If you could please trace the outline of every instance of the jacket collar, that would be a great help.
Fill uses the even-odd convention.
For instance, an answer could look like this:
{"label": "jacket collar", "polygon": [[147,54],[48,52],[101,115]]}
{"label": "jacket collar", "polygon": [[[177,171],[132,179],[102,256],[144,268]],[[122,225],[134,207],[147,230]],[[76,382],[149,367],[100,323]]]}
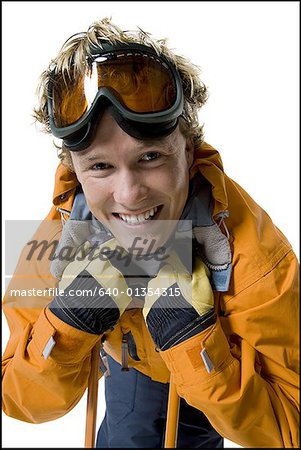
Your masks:
{"label": "jacket collar", "polygon": [[[199,172],[208,181],[211,186],[211,194],[210,187],[203,186],[203,191],[205,188],[205,196],[200,205],[201,210],[205,206],[205,210],[201,215],[199,209],[197,215],[198,219],[206,221],[197,225],[198,233],[197,240],[203,244],[204,255],[206,262],[211,274],[211,282],[213,290],[226,292],[228,290],[231,273],[231,252],[227,237],[222,234],[219,228],[212,220],[212,215],[214,217],[226,211],[228,205],[228,201],[225,189],[225,182],[222,162],[219,153],[212,147],[206,143],[203,143],[200,148],[195,150],[195,159],[190,171],[190,180]],[[86,203],[83,194],[77,195],[75,202],[74,199],[77,188],[80,184],[75,174],[65,167],[60,164],[57,170],[55,180],[56,181],[53,200],[54,205],[63,207],[67,210],[72,211],[70,218],[78,219],[78,217],[72,217],[72,214],[87,214]],[[213,211],[208,209],[208,198],[212,195],[213,199]],[[220,250],[218,256],[214,253],[215,249],[220,247],[224,250],[223,254]],[[211,260],[215,261],[214,265],[211,264]],[[223,245],[220,245],[222,238]],[[217,241],[219,245],[215,245]]]}

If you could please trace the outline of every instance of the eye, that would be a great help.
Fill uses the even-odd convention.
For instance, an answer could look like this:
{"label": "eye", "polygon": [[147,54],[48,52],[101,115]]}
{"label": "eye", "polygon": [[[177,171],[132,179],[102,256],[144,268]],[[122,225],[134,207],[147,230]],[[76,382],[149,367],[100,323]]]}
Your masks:
{"label": "eye", "polygon": [[94,164],[91,168],[92,170],[101,171],[111,168],[112,166],[106,163],[98,163]]}
{"label": "eye", "polygon": [[152,161],[157,159],[162,155],[158,152],[149,152],[145,154],[141,159],[144,161]]}

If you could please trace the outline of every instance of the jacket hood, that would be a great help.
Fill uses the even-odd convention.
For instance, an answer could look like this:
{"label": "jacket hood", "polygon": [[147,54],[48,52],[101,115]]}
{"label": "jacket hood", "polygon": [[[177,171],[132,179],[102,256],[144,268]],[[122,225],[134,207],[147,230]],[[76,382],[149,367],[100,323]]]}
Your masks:
{"label": "jacket hood", "polygon": [[59,205],[66,200],[66,199],[75,189],[80,183],[77,179],[76,174],[66,167],[60,163],[56,171],[55,178],[55,183],[53,197],[53,203],[55,206]]}
{"label": "jacket hood", "polygon": [[226,192],[224,171],[223,168],[222,160],[218,151],[204,141],[201,146],[197,149],[195,151],[193,164],[190,170],[190,178],[193,178],[197,172],[200,172],[212,186],[212,195],[214,199],[214,203],[213,214],[214,216],[228,208],[228,200]]}

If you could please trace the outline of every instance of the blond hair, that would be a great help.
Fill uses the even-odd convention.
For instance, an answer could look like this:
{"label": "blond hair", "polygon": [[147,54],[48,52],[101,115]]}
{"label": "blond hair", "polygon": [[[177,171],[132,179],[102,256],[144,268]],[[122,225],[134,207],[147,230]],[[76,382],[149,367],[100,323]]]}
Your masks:
{"label": "blond hair", "polygon": [[[177,55],[166,46],[166,39],[154,39],[151,34],[144,31],[139,28],[134,31],[123,31],[108,18],[103,19],[95,22],[88,28],[87,32],[78,33],[70,37],[63,45],[56,58],[51,61],[48,67],[41,75],[37,90],[38,96],[38,104],[34,111],[33,115],[36,121],[40,123],[44,132],[51,134],[47,105],[47,87],[51,71],[55,68],[56,73],[75,77],[86,69],[87,63],[87,59],[91,54],[91,50],[96,47],[102,47],[101,42],[104,40],[112,44],[119,42],[124,43],[137,43],[146,45],[154,48],[158,55],[163,55],[171,61],[177,69],[182,80],[184,96],[184,108],[182,116],[186,120],[180,119],[180,128],[184,136],[192,141],[193,145],[198,146],[203,140],[203,126],[199,124],[198,111],[207,100],[207,89],[199,77],[200,70],[185,57]],[[63,145],[62,147],[55,145],[58,150],[58,155],[64,165],[73,170],[72,162],[70,152]]]}

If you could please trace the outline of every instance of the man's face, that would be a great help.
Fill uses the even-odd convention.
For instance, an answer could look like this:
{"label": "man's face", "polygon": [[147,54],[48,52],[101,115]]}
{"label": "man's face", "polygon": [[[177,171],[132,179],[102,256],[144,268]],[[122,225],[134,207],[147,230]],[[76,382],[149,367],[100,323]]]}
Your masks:
{"label": "man's face", "polygon": [[180,132],[179,127],[169,136],[149,142],[137,140],[125,133],[117,124],[109,113],[105,112],[98,125],[95,137],[91,145],[86,149],[80,152],[72,152],[72,159],[77,177],[82,186],[89,208],[93,215],[109,229],[123,247],[127,249],[131,247],[135,237],[147,238],[156,237],[156,245],[154,249],[164,244],[171,233],[171,228],[181,216],[188,195],[189,181],[189,168],[193,159],[193,149]]}

